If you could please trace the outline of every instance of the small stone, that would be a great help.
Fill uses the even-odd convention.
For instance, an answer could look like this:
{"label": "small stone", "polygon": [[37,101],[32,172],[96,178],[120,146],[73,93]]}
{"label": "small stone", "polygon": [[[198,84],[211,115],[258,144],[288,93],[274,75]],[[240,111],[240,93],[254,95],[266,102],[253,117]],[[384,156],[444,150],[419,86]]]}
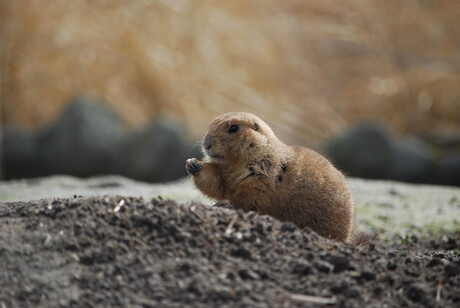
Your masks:
{"label": "small stone", "polygon": [[407,291],[407,293],[406,294],[409,299],[415,302],[419,302],[423,300],[425,297],[425,291],[421,288],[417,286],[411,286]]}
{"label": "small stone", "polygon": [[460,275],[460,267],[457,266],[453,264],[449,264],[444,267],[444,272],[445,276],[449,278],[450,277],[457,276],[455,275]]}
{"label": "small stone", "polygon": [[338,273],[342,272],[346,270],[349,264],[349,260],[347,257],[337,256],[332,256],[327,260],[334,266],[333,271],[334,273]]}
{"label": "small stone", "polygon": [[433,255],[435,256],[434,257],[441,259],[445,258],[445,254],[443,253],[437,253]]}
{"label": "small stone", "polygon": [[264,229],[264,227],[262,223],[258,222],[254,228],[253,227],[254,231],[255,231],[259,233],[263,233]]}
{"label": "small stone", "polygon": [[189,292],[190,292],[198,296],[200,296],[202,294],[198,286],[196,281],[192,281],[188,286],[186,290]]}
{"label": "small stone", "polygon": [[352,289],[349,289],[347,293],[347,297],[354,298],[360,298],[360,292],[359,290],[355,288],[350,288]]}
{"label": "small stone", "polygon": [[322,261],[318,261],[314,263],[315,268],[317,268],[320,272],[327,273],[331,272],[333,268],[332,264],[328,263],[330,262]]}
{"label": "small stone", "polygon": [[296,230],[296,228],[292,223],[288,222],[284,222],[281,227],[281,231],[284,232],[292,232]]}
{"label": "small stone", "polygon": [[238,272],[238,273],[242,279],[247,280],[247,279],[256,280],[260,278],[260,276],[255,272],[251,270],[245,269],[243,269]]}
{"label": "small stone", "polygon": [[395,278],[394,277],[390,275],[386,275],[383,280],[384,281],[386,281],[391,287],[394,283],[395,281]]}
{"label": "small stone", "polygon": [[405,269],[405,273],[412,276],[417,277],[421,275],[422,271],[423,270],[419,267],[415,266],[409,266],[409,267]]}
{"label": "small stone", "polygon": [[378,296],[383,292],[383,288],[380,286],[376,286],[373,290],[374,295]]}
{"label": "small stone", "polygon": [[311,273],[311,268],[309,265],[303,264],[297,264],[293,267],[292,272],[293,273],[302,276],[303,276],[307,275]]}
{"label": "small stone", "polygon": [[438,265],[442,265],[442,263],[440,259],[434,259],[430,260],[427,264],[426,267],[430,268]]}
{"label": "small stone", "polygon": [[364,279],[369,281],[370,280],[374,280],[376,278],[376,274],[372,272],[368,271],[362,271],[360,277]]}
{"label": "small stone", "polygon": [[392,271],[396,269],[397,268],[397,264],[393,261],[388,261],[387,265],[387,269],[389,270],[393,270]]}
{"label": "small stone", "polygon": [[233,257],[237,257],[249,259],[251,258],[251,252],[244,248],[239,247],[241,248],[237,248],[230,251],[232,252],[230,252]]}
{"label": "small stone", "polygon": [[331,287],[330,290],[333,294],[340,294],[347,290],[348,286],[349,285],[345,282],[341,282]]}

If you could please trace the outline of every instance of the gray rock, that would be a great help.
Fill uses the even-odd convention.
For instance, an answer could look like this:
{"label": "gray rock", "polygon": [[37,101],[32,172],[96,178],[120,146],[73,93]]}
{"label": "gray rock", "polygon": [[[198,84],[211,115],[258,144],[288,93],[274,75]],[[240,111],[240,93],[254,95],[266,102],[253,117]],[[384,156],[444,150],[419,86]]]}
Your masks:
{"label": "gray rock", "polygon": [[393,160],[393,151],[390,137],[384,128],[375,124],[362,124],[346,132],[328,144],[324,149],[324,154],[333,161],[335,165],[349,175],[357,177],[375,179],[388,178],[390,174],[389,167]]}
{"label": "gray rock", "polygon": [[106,174],[110,172],[111,151],[122,138],[123,134],[123,129],[118,116],[105,106],[87,98],[81,97],[73,101],[53,125],[41,132],[38,137],[39,164],[41,169],[41,175],[60,174],[68,174],[85,177],[97,174]]}
{"label": "gray rock", "polygon": [[373,179],[384,179],[415,183],[455,185],[460,185],[460,151],[455,147],[444,148],[415,137],[400,139],[392,138],[384,128],[375,124],[363,124],[352,129],[333,140],[323,148],[322,152],[333,161],[336,166],[349,176]]}
{"label": "gray rock", "polygon": [[460,150],[455,150],[454,149],[446,151],[440,160],[436,172],[435,182],[440,184],[460,186]]}
{"label": "gray rock", "polygon": [[6,179],[27,178],[57,174],[63,174],[84,177],[106,174],[118,174],[145,181],[156,182],[170,181],[186,175],[184,166],[186,158],[199,156],[199,150],[187,137],[182,126],[178,122],[162,117],[157,119],[144,129],[128,133],[124,132],[121,122],[118,116],[105,106],[87,98],[82,97],[75,99],[56,121],[49,127],[35,133],[13,129],[7,129],[1,146]]}
{"label": "gray rock", "polygon": [[168,118],[163,117],[157,119],[144,129],[134,132],[127,136],[116,152],[115,161],[115,169],[116,173],[140,180],[152,182],[167,181],[179,178],[186,175],[184,165],[187,158],[198,156],[198,149],[193,150],[193,143],[183,134],[184,128],[177,122]]}
{"label": "gray rock", "polygon": [[413,137],[400,140],[394,140],[392,143],[392,159],[391,163],[388,167],[389,171],[388,179],[407,182],[418,183],[433,183],[433,174],[437,166],[431,157],[431,151],[430,147],[427,143],[420,139]]}
{"label": "gray rock", "polygon": [[38,151],[38,146],[36,134],[31,132],[15,128],[5,128],[3,134],[1,149],[2,151],[2,155],[3,176],[5,179],[35,177],[40,175],[39,163],[37,155]]}

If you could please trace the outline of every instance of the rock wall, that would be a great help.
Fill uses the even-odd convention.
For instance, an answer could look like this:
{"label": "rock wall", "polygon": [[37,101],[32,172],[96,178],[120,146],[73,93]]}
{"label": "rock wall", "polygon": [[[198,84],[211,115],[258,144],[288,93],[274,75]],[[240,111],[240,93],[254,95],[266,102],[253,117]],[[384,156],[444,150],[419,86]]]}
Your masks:
{"label": "rock wall", "polygon": [[[2,165],[5,179],[30,178],[56,174],[64,174],[82,177],[107,174],[119,174],[133,179],[151,182],[159,182],[170,181],[185,176],[184,163],[187,158],[201,156],[199,145],[191,140],[182,125],[170,118],[158,117],[149,124],[138,130],[127,131],[116,113],[100,103],[86,97],[75,98],[53,124],[35,132],[26,131],[9,127],[5,128],[3,141],[1,145]],[[460,140],[434,143],[414,137],[398,139],[393,136],[382,126],[375,124],[361,124],[334,138],[320,149],[335,165],[349,176],[373,179],[386,179],[406,182],[449,185],[460,186]]]}
{"label": "rock wall", "polygon": [[347,131],[324,146],[322,152],[334,162],[336,166],[350,176],[373,179],[384,179],[416,183],[451,185],[460,186],[460,139],[441,142],[430,142],[414,137],[410,137],[398,139],[393,136],[382,126],[375,124],[362,124]]}
{"label": "rock wall", "polygon": [[106,174],[118,174],[145,181],[154,182],[170,181],[186,175],[183,165],[187,158],[199,155],[199,147],[193,147],[194,143],[188,138],[181,125],[177,122],[167,118],[158,118],[142,129],[134,131],[126,131],[117,115],[103,105],[88,98],[81,97],[74,100],[55,122],[49,126],[35,132],[26,131],[15,128],[5,128],[2,144],[2,163],[5,179],[22,178],[29,178],[57,174],[64,174],[85,177]]}

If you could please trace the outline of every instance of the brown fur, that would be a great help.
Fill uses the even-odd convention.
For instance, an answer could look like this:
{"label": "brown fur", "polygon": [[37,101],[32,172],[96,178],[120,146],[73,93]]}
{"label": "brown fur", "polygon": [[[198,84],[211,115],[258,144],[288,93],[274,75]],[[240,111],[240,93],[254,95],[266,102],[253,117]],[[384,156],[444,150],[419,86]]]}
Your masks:
{"label": "brown fur", "polygon": [[[282,221],[290,221],[302,228],[308,227],[325,237],[341,241],[349,240],[352,228],[353,210],[350,191],[343,175],[324,157],[312,150],[296,146],[285,145],[276,137],[268,125],[256,116],[248,113],[229,113],[216,118],[212,123],[203,143],[206,156],[204,161],[189,159],[186,163],[186,169],[193,177],[195,185],[206,195],[217,200],[228,200],[234,208],[270,215]],[[239,127],[236,132],[228,132],[232,124]]]}

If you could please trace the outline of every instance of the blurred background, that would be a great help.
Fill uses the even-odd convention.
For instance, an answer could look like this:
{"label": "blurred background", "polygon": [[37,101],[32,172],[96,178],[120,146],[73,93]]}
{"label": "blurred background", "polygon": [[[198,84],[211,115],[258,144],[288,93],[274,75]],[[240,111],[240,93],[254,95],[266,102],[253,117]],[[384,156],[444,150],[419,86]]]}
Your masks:
{"label": "blurred background", "polygon": [[262,117],[286,143],[312,147],[322,152],[349,176],[398,180],[410,182],[460,185],[460,2],[448,0],[329,1],[289,0],[228,1],[150,0],[124,1],[119,0],[75,1],[54,0],[26,1],[2,0],[0,6],[0,116],[3,135],[1,149],[3,179],[28,178],[61,173],[79,176],[114,173],[152,182],[166,181],[185,176],[184,163],[186,158],[199,155],[199,147],[194,145],[201,139],[212,119],[220,114],[231,111],[249,111]]}

